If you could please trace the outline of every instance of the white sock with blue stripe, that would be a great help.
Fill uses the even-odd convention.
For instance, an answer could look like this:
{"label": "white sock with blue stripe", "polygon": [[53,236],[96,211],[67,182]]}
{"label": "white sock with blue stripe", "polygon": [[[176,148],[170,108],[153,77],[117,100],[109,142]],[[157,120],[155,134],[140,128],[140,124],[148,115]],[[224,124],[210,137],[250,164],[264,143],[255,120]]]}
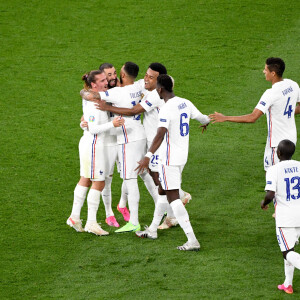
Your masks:
{"label": "white sock with blue stripe", "polygon": [[170,203],[170,204],[176,218],[179,224],[185,233],[187,237],[189,242],[193,242],[197,241],[191,225],[190,222],[188,213],[180,199],[177,199]]}

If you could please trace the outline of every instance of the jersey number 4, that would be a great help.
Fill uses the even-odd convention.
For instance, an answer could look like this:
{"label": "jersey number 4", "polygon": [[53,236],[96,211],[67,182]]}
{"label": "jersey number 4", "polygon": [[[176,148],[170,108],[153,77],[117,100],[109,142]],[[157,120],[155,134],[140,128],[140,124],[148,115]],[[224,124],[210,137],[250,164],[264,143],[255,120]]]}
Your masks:
{"label": "jersey number 4", "polygon": [[293,110],[292,107],[292,105],[289,105],[290,100],[290,96],[287,100],[287,103],[285,108],[284,115],[288,115],[288,118],[291,118]]}
{"label": "jersey number 4", "polygon": [[[290,199],[296,200],[300,198],[300,177],[298,176],[296,176],[291,178],[284,178],[284,180],[286,184],[286,193],[287,197],[286,200],[288,201],[292,200]],[[296,195],[291,195],[291,191],[293,190],[298,190],[298,194]]]}

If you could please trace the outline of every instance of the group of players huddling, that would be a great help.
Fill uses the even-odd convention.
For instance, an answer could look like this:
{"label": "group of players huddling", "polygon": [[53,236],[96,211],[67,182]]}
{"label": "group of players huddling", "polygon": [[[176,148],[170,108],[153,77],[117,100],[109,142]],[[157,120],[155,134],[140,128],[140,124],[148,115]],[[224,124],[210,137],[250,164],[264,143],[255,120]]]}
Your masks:
{"label": "group of players huddling", "polygon": [[[187,237],[187,242],[176,249],[187,251],[199,251],[200,245],[192,228],[185,205],[191,198],[190,194],[181,190],[182,172],[188,157],[190,119],[195,119],[201,123],[204,131],[212,119],[213,123],[225,121],[243,123],[254,123],[261,115],[267,114],[268,134],[264,158],[264,165],[267,172],[266,196],[261,205],[262,209],[267,209],[267,204],[273,201],[275,205],[275,217],[278,242],[285,260],[285,282],[277,288],[293,294],[292,284],[294,267],[300,269],[300,255],[293,250],[300,236],[300,162],[291,160],[297,139],[295,120],[295,114],[300,113],[300,105],[299,87],[296,82],[282,77],[285,67],[283,60],[279,58],[267,58],[264,71],[265,78],[272,83],[272,88],[266,91],[251,114],[239,116],[225,116],[216,112],[208,116],[201,113],[189,100],[175,96],[173,91],[174,83],[173,78],[167,74],[166,67],[159,63],[150,64],[143,79],[135,81],[139,71],[139,66],[132,62],[126,62],[121,68],[119,81],[113,64],[103,63],[98,70],[89,72],[82,77],[85,83],[84,88],[81,92],[83,111],[82,121],[80,125],[84,132],[79,144],[80,162],[80,179],[74,191],[74,198],[71,216],[67,219],[67,224],[79,232],[85,231],[98,235],[110,234],[101,228],[96,219],[101,194],[106,212],[106,222],[109,226],[120,227],[112,211],[111,186],[115,162],[122,179],[121,198],[117,208],[127,223],[115,233],[134,232],[139,237],[157,239],[157,229],[166,229],[179,224]],[[138,174],[142,178],[155,204],[154,216],[151,225],[142,232],[138,218],[139,200],[140,196],[137,179]],[[80,214],[86,195],[88,210],[87,222],[83,230]],[[143,123],[140,121],[143,112]]]}

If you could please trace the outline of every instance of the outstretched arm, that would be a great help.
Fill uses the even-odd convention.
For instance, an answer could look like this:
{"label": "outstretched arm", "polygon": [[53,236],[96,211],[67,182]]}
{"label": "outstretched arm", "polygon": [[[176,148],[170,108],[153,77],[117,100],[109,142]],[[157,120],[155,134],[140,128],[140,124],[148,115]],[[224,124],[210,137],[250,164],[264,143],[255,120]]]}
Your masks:
{"label": "outstretched arm", "polygon": [[238,116],[226,116],[220,113],[216,112],[212,114],[209,115],[209,116],[213,121],[213,123],[224,122],[229,121],[227,122],[244,123],[255,123],[257,119],[263,115],[263,112],[256,108],[255,108],[251,114],[244,115]]}
{"label": "outstretched arm", "polygon": [[95,103],[96,108],[103,111],[107,111],[111,112],[115,114],[131,116],[143,113],[146,110],[139,104],[136,105],[132,108],[121,108],[108,105],[105,101],[99,100]]}
{"label": "outstretched arm", "polygon": [[134,170],[138,170],[138,174],[140,174],[144,172],[144,170],[148,169],[150,159],[153,153],[155,153],[160,146],[164,138],[166,131],[167,133],[167,128],[163,127],[159,127],[156,135],[154,138],[148,153],[146,155],[142,160],[138,162],[139,166]]}

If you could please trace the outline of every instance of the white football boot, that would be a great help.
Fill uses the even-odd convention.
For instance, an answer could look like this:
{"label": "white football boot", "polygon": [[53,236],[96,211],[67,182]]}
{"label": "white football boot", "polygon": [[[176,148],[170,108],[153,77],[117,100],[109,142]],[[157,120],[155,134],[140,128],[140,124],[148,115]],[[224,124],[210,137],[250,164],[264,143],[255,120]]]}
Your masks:
{"label": "white football boot", "polygon": [[91,223],[86,223],[84,230],[86,232],[92,233],[96,235],[101,236],[109,235],[109,231],[108,233],[107,231],[103,230],[99,224],[95,222]]}

